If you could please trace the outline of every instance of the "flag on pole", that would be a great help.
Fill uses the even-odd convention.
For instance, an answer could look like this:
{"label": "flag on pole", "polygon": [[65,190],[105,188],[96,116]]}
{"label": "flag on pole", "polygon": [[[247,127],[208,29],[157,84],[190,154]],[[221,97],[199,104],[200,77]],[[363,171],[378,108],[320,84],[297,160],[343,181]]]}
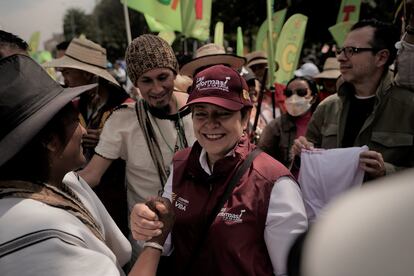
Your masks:
{"label": "flag on pole", "polygon": [[[273,27],[273,40],[275,46],[279,35],[283,25],[283,23],[285,20],[287,9],[283,9],[276,12],[272,15]],[[258,32],[256,37],[255,50],[258,51],[260,50],[267,51],[268,40],[267,35],[268,29],[268,25],[267,18],[261,25]]]}
{"label": "flag on pole", "polygon": [[172,31],[170,30],[181,32],[187,37],[192,37],[201,40],[207,40],[210,34],[209,31],[210,27],[211,15],[212,0],[184,0],[186,1],[174,0],[121,0],[122,3],[126,1],[129,8],[139,11],[145,15],[150,30],[154,32],[161,31]]}
{"label": "flag on pole", "polygon": [[37,31],[33,33],[32,34],[29,40],[30,53],[29,51],[29,53],[31,56],[38,51],[38,49],[40,38],[40,33],[41,32]]}
{"label": "flag on pole", "polygon": [[361,0],[342,0],[340,8],[337,19],[337,23],[339,23],[349,21],[353,21],[357,22],[359,19],[360,12]]}
{"label": "flag on pole", "polygon": [[237,55],[243,57],[244,55],[244,45],[242,29],[240,26],[238,26],[237,31],[237,46],[236,51]]}
{"label": "flag on pole", "polygon": [[174,41],[176,37],[175,33],[173,32],[175,31],[162,31],[160,32],[159,32],[158,36],[162,38],[170,44],[168,45],[172,45],[172,44]]}
{"label": "flag on pole", "polygon": [[152,17],[158,21],[167,25],[171,26],[172,30],[182,31],[182,26],[180,0],[121,0],[121,2],[127,1],[127,6],[133,9]]}
{"label": "flag on pole", "polygon": [[339,47],[342,47],[344,41],[347,34],[350,30],[353,24],[359,21],[360,8],[361,4],[361,0],[342,0],[339,12],[338,11],[337,23],[328,29]]}
{"label": "flag on pole", "polygon": [[341,22],[334,25],[328,28],[332,36],[335,40],[337,44],[338,47],[342,47],[346,36],[350,30],[352,26],[352,25],[356,23],[355,21],[347,21],[345,22]]}
{"label": "flag on pole", "polygon": [[304,37],[308,18],[301,14],[294,14],[286,22],[283,27],[277,43],[276,52],[276,59],[279,63],[280,66],[278,71],[276,73],[276,82],[286,84],[293,76],[298,63],[303,44]]}
{"label": "flag on pole", "polygon": [[172,27],[157,20],[153,17],[149,15],[145,14],[144,15],[145,19],[148,26],[151,32],[154,32],[173,31]]}
{"label": "flag on pole", "polygon": [[273,42],[273,28],[272,30],[273,25],[272,16],[274,0],[267,0],[267,27],[268,33],[267,31],[268,43],[267,47],[268,65],[268,85],[271,89],[274,83],[275,66],[274,60],[274,52],[275,46]]}
{"label": "flag on pole", "polygon": [[186,0],[181,2],[182,33],[187,37],[192,37],[203,41],[208,39],[210,35],[211,10],[212,6],[212,0]]}
{"label": "flag on pole", "polygon": [[214,44],[216,44],[221,46],[225,45],[223,44],[223,40],[224,32],[223,34],[224,26],[223,22],[220,21],[216,23],[215,27],[214,40]]}

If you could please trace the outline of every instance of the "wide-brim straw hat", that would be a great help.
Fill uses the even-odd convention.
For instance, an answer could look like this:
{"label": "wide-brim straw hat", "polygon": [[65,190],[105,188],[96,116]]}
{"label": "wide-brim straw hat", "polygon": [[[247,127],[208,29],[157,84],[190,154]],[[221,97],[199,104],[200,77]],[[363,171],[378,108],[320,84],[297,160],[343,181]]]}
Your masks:
{"label": "wide-brim straw hat", "polygon": [[107,63],[106,49],[95,43],[85,38],[74,38],[69,45],[65,53],[62,57],[43,64],[44,67],[51,67],[70,68],[82,70],[93,74],[103,78],[118,86],[120,85],[113,76],[108,72],[106,67]]}
{"label": "wide-brim straw hat", "polygon": [[[252,66],[260,64],[268,64],[268,61],[266,52],[262,51],[255,51],[246,55],[246,61],[247,59],[246,66],[247,68],[251,68]],[[279,66],[278,62],[274,61],[275,66],[275,70],[276,72],[279,68]]]}
{"label": "wide-brim straw hat", "polygon": [[221,46],[213,43],[209,43],[197,49],[196,54],[194,59],[187,63],[183,65],[180,70],[180,74],[188,76],[193,77],[197,69],[207,66],[222,64],[227,65],[236,70],[238,70],[246,63],[246,58],[231,54],[225,53],[225,49]]}
{"label": "wide-brim straw hat", "polygon": [[96,84],[81,86],[73,88],[63,88],[49,76],[47,72],[30,57],[23,55],[13,55],[0,60],[0,122],[1,126],[0,133],[0,167],[21,150],[53,117],[58,111],[82,93],[95,87]]}
{"label": "wide-brim straw hat", "polygon": [[317,79],[337,79],[341,74],[340,69],[339,71],[340,65],[337,59],[333,57],[329,58],[327,58],[325,62],[323,67],[323,71],[315,76],[314,78]]}

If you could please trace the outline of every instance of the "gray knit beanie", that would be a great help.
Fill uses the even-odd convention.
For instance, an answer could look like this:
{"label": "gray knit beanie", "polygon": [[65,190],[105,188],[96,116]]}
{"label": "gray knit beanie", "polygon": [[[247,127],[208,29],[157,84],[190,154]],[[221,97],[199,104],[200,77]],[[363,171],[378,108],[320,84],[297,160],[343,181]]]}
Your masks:
{"label": "gray knit beanie", "polygon": [[126,55],[127,73],[134,86],[141,75],[150,70],[158,68],[168,68],[172,70],[176,73],[178,72],[178,63],[172,48],[165,40],[157,36],[150,34],[144,34],[134,39],[128,47],[126,51]]}

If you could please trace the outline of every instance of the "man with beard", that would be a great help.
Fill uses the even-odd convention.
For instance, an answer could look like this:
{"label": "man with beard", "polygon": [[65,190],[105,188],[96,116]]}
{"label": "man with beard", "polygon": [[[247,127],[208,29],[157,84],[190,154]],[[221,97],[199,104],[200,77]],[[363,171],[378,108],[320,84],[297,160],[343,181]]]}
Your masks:
{"label": "man with beard", "polygon": [[[126,161],[126,177],[128,204],[130,212],[136,203],[142,203],[162,190],[169,174],[169,167],[173,156],[176,151],[192,145],[195,140],[191,121],[190,110],[186,109],[180,112],[180,108],[184,106],[188,97],[187,93],[173,92],[174,80],[178,71],[178,62],[170,45],[164,40],[157,36],[146,34],[133,40],[126,50],[127,73],[133,84],[140,89],[142,97],[138,102],[126,104],[114,111],[104,126],[99,142],[95,150],[96,154],[80,174],[92,187],[97,185],[101,177],[113,160],[120,158]],[[136,242],[131,239],[133,250],[133,261],[137,256],[140,248]]]}
{"label": "man with beard", "polygon": [[[98,83],[98,86],[81,95],[75,102],[80,112],[79,119],[82,126],[87,129],[87,134],[82,137],[83,142],[84,154],[89,162],[95,152],[94,149],[98,143],[101,131],[107,119],[113,110],[119,105],[129,100],[128,96],[115,79],[106,69],[107,60],[106,55],[106,49],[86,38],[75,38],[70,43],[65,52],[62,56],[47,63],[43,66],[59,68],[62,73],[66,87],[75,87],[94,83]],[[126,198],[126,190],[123,181],[125,173],[125,162],[119,159],[111,165],[110,169],[101,180],[101,185],[94,190],[104,204],[108,211],[124,234],[128,234],[128,226]]]}

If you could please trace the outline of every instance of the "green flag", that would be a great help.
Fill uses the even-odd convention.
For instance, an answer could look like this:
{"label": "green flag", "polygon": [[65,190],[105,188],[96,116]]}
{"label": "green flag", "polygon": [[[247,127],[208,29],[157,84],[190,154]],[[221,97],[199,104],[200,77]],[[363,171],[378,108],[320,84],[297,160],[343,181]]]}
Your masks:
{"label": "green flag", "polygon": [[237,47],[236,51],[237,55],[243,57],[244,55],[244,45],[242,29],[240,26],[237,29]]}
{"label": "green flag", "polygon": [[359,20],[360,8],[361,4],[361,0],[342,0],[340,8],[337,19],[337,23],[348,21],[355,21],[355,22]]}
{"label": "green flag", "polygon": [[127,1],[127,6],[132,9],[136,10],[152,17],[158,21],[167,25],[171,26],[172,30],[182,31],[182,26],[180,0],[121,0],[121,2]]}
{"label": "green flag", "polygon": [[212,6],[212,0],[186,0],[181,2],[182,33],[187,37],[192,37],[204,41],[208,39],[210,35],[211,10]]}
{"label": "green flag", "polygon": [[[256,37],[255,49],[256,51],[260,50],[267,51],[268,39],[268,35],[267,33],[268,29],[268,25],[267,18],[262,24],[260,27]],[[273,27],[273,37],[274,45],[276,45],[277,39],[283,25],[284,20],[286,15],[287,9],[283,9],[276,12],[272,15]]]}
{"label": "green flag", "polygon": [[157,20],[153,17],[149,15],[145,14],[144,14],[147,24],[151,32],[156,32],[169,31],[173,31],[173,29],[172,27]]}
{"label": "green flag", "polygon": [[293,14],[287,21],[284,25],[281,32],[277,43],[275,60],[279,62],[279,69],[276,73],[276,82],[280,83],[285,84],[293,77],[294,71],[297,67],[303,44],[304,36],[306,28],[307,22],[307,17],[301,14]]}
{"label": "green flag", "polygon": [[172,45],[172,44],[174,41],[176,37],[175,33],[173,32],[175,31],[162,31],[160,32],[159,32],[158,36],[162,38],[170,44],[168,45]]}
{"label": "green flag", "polygon": [[29,40],[30,51],[29,54],[32,55],[38,51],[38,49],[40,38],[40,33],[41,32],[37,31],[33,33],[32,34]]}
{"label": "green flag", "polygon": [[220,22],[220,21],[216,23],[215,27],[214,40],[214,44],[216,44],[221,46],[225,45],[223,44],[223,40],[224,32],[223,34],[224,26],[223,22]]}
{"label": "green flag", "polygon": [[346,36],[350,30],[352,26],[352,25],[356,23],[355,21],[347,21],[345,22],[341,22],[336,24],[336,25],[329,27],[329,30],[332,36],[335,40],[337,44],[338,47],[342,47]]}

